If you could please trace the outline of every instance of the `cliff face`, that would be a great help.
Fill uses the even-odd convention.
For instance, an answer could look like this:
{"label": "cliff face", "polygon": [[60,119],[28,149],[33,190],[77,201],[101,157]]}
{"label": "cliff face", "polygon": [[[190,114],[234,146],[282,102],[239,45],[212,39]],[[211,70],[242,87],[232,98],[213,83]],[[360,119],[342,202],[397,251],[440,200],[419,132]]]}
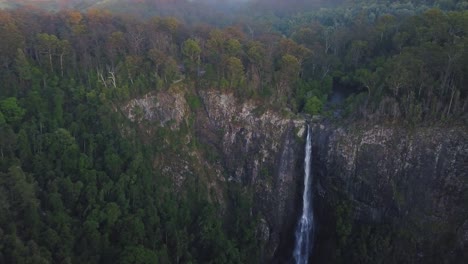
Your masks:
{"label": "cliff face", "polygon": [[201,92],[204,109],[198,116],[196,129],[198,137],[203,144],[214,146],[222,156],[221,160],[228,180],[239,182],[253,192],[254,210],[260,214],[259,234],[265,245],[265,259],[271,259],[276,252],[280,244],[290,238],[290,231],[294,224],[296,210],[297,181],[301,176],[301,158],[303,154],[301,141],[305,120],[290,118],[285,114],[281,115],[274,111],[262,109],[260,105],[250,102],[239,104],[234,96],[213,91]]}
{"label": "cliff face", "polygon": [[[303,136],[305,120],[295,118],[290,112],[280,113],[266,109],[252,101],[240,103],[234,95],[213,90],[201,91],[199,95],[200,105],[191,110],[185,98],[191,96],[179,91],[153,93],[129,102],[123,109],[128,118],[143,125],[149,136],[153,136],[156,126],[167,129],[183,138],[189,144],[195,140],[198,144],[198,150],[191,150],[186,145],[179,146],[176,163],[169,158],[155,162],[159,168],[175,181],[181,187],[186,177],[202,176],[218,195],[212,198],[221,201],[229,182],[239,183],[249,192],[253,193],[253,207],[251,213],[259,216],[259,224],[256,232],[263,252],[262,258],[268,263],[277,254],[280,245],[286,247],[290,244],[292,230],[295,223],[297,187],[302,176]],[[192,123],[189,132],[181,133],[182,127],[187,123]],[[165,151],[164,156],[172,156]]]}
{"label": "cliff face", "polygon": [[[377,126],[351,127],[339,127],[316,121],[311,121],[313,129],[313,162],[315,215],[318,221],[316,246],[313,257],[316,263],[345,262],[370,263],[435,263],[454,262],[467,257],[468,247],[468,134],[463,128],[423,128],[409,129]],[[143,123],[148,134],[154,134],[152,127],[161,127],[177,135],[176,141],[184,141],[176,150],[165,150],[164,157],[155,162],[155,168],[161,169],[165,175],[174,178],[177,185],[182,188],[185,178],[200,176],[214,192],[217,200],[221,202],[229,182],[237,182],[254,195],[252,213],[259,216],[257,235],[262,248],[264,263],[290,261],[297,217],[300,213],[303,175],[304,135],[306,120],[287,112],[281,113],[265,109],[258,103],[251,101],[241,103],[231,94],[212,90],[202,91],[197,97],[200,101],[198,108],[189,102],[187,93],[180,90],[150,94],[143,98],[132,100],[123,109],[129,119]],[[198,148],[187,147],[196,141]],[[176,163],[171,155],[177,156]]]}
{"label": "cliff face", "polygon": [[[440,127],[408,129],[382,126],[345,128],[319,125],[315,127],[316,175],[317,179],[315,203],[317,203],[319,223],[319,239],[315,257],[319,260],[324,261],[341,257],[355,262],[414,263],[457,263],[463,259],[467,260],[468,240],[468,132],[462,128],[446,128]],[[340,252],[335,252],[335,256],[322,252],[333,247],[340,247]]]}

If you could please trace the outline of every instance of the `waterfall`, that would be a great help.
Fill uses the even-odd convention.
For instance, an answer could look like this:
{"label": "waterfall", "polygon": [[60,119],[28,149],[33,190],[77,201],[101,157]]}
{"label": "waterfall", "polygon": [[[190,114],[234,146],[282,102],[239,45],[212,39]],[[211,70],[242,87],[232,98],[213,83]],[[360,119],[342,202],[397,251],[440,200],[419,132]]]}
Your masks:
{"label": "waterfall", "polygon": [[307,125],[307,136],[305,149],[304,170],[304,182],[303,203],[303,207],[302,214],[299,220],[298,225],[295,232],[296,240],[293,255],[296,264],[307,264],[308,262],[309,252],[313,247],[314,218],[311,197],[311,160],[312,150],[311,129]]}

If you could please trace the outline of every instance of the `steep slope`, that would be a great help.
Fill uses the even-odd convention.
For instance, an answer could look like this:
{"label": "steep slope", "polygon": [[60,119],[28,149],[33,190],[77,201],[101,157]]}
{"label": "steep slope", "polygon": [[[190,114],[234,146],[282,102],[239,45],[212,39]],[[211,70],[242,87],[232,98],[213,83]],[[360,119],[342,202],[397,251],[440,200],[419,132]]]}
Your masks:
{"label": "steep slope", "polygon": [[[468,238],[468,136],[465,128],[429,127],[422,127],[410,129],[392,126],[356,126],[352,127],[317,126],[315,147],[319,153],[315,162],[319,176],[318,189],[320,195],[316,200],[321,229],[318,243],[317,258],[321,261],[340,261],[359,263],[459,263],[467,260]],[[326,251],[331,247],[339,250]]]}
{"label": "steep slope", "polygon": [[[222,202],[229,182],[239,183],[253,195],[253,205],[251,214],[258,218],[257,237],[264,249],[263,260],[270,260],[277,251],[280,243],[290,244],[292,238],[290,234],[294,224],[297,195],[296,187],[299,183],[301,175],[302,137],[305,120],[293,118],[292,114],[282,114],[269,110],[262,110],[261,106],[252,102],[240,103],[234,95],[213,90],[201,91],[199,99],[193,99],[192,95],[179,90],[175,91],[155,93],[129,102],[124,108],[129,119],[138,121],[141,125],[146,127],[149,136],[158,128],[165,127],[173,133],[181,133],[181,127],[188,123],[193,122],[185,135],[178,134],[187,141],[177,151],[177,161],[170,158],[156,162],[156,166],[165,172],[182,186],[186,176],[192,172],[203,177],[214,195],[213,199]],[[186,97],[190,100],[201,100],[198,107],[191,106],[192,112],[186,110],[189,106]],[[193,142],[197,142],[197,147],[189,149]],[[198,157],[193,159],[188,156]],[[183,153],[193,153],[188,155]]]}
{"label": "steep slope", "polygon": [[[313,171],[316,175],[315,204],[318,221],[318,241],[313,258],[319,263],[346,262],[422,263],[447,261],[453,263],[466,258],[466,250],[468,243],[468,181],[467,176],[468,136],[464,128],[405,128],[398,126],[351,125],[339,127],[325,121],[309,120],[313,124],[314,152]],[[191,140],[199,143],[194,150],[198,165],[193,165],[193,160],[183,159],[159,161],[158,166],[163,166],[168,176],[177,177],[182,187],[185,173],[201,174],[197,167],[204,167],[206,185],[211,186],[216,200],[224,201],[229,182],[238,182],[254,197],[250,214],[258,216],[256,237],[261,243],[262,259],[265,263],[290,261],[294,236],[293,231],[300,209],[305,118],[286,113],[281,114],[263,107],[257,101],[239,102],[234,95],[214,90],[199,91],[199,98],[183,89],[177,91],[159,92],[130,102],[125,108],[131,120],[136,118],[131,112],[140,112],[140,124],[150,121],[145,125],[149,132],[155,127],[166,126],[174,133],[181,130],[184,123],[191,123],[191,129],[184,137],[189,145]],[[183,148],[177,151],[183,153],[190,150]]]}

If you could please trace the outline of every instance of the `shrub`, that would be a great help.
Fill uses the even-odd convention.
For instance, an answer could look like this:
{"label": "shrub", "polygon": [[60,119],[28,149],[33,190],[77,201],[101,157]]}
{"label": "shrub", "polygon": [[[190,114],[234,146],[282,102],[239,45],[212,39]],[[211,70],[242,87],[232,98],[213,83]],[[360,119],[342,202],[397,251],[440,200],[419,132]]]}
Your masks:
{"label": "shrub", "polygon": [[319,114],[321,111],[323,107],[323,104],[321,100],[315,96],[308,98],[304,107],[304,111],[307,113],[314,115]]}

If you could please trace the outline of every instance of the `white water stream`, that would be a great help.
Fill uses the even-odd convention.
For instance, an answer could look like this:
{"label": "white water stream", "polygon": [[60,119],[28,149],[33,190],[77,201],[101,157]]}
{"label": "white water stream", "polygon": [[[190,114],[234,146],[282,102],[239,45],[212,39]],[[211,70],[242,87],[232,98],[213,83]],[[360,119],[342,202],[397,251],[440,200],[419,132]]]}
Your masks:
{"label": "white water stream", "polygon": [[293,255],[296,264],[308,264],[309,253],[313,247],[314,217],[311,196],[311,167],[312,149],[311,130],[308,125],[307,130],[307,139],[305,148],[304,171],[304,182],[303,203],[303,207],[302,214],[299,220],[298,225],[295,232],[296,240]]}

